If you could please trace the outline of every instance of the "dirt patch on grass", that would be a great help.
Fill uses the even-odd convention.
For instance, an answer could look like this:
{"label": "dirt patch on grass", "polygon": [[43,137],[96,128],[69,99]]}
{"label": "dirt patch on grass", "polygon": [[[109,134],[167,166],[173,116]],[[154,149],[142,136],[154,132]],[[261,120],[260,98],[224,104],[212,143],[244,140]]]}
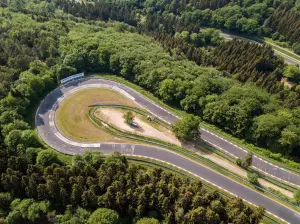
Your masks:
{"label": "dirt patch on grass", "polygon": [[124,120],[123,116],[125,111],[123,111],[111,108],[99,108],[95,113],[95,115],[105,121],[106,123],[111,124],[119,129],[123,131],[132,132],[132,133],[165,141],[174,144],[178,145],[182,144],[180,142],[171,131],[165,129],[165,131],[162,131],[163,127],[160,128],[160,130],[147,122],[143,119],[142,120],[142,115],[139,115],[135,113],[133,114],[135,115],[134,122],[138,124],[139,127],[136,128],[129,125],[124,122]]}
{"label": "dirt patch on grass", "polygon": [[138,107],[134,102],[116,92],[110,90],[104,89],[95,89],[91,88],[91,89],[82,90],[75,93],[64,100],[57,110],[56,115],[56,122],[58,127],[62,132],[65,136],[78,141],[87,142],[114,142],[118,143],[133,142],[126,139],[118,138],[98,128],[92,123],[88,117],[89,106],[95,104],[120,104],[134,107]]}
{"label": "dirt patch on grass", "polygon": [[[189,149],[194,152],[200,155],[229,170],[238,175],[247,179],[247,171],[243,169],[237,165],[209,151],[208,150],[196,145],[189,144],[185,144],[184,147]],[[293,192],[289,191],[269,182],[263,179],[259,178],[258,180],[261,186],[267,188],[269,187],[281,192],[282,193],[287,196],[292,198],[293,196]]]}
{"label": "dirt patch on grass", "polygon": [[293,192],[289,191],[277,186],[278,185],[275,185],[263,179],[261,179],[259,178],[258,180],[261,185],[267,188],[269,187],[281,192],[283,194],[291,198],[293,198]]}

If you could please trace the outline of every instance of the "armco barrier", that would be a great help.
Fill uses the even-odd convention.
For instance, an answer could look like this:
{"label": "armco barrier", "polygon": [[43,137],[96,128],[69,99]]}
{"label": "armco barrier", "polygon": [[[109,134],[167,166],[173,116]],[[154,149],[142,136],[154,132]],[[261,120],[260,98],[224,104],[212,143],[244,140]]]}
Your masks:
{"label": "armco barrier", "polygon": [[[89,107],[96,108],[107,107],[111,107],[125,109],[134,111],[144,116],[151,115],[149,112],[142,110],[138,108],[127,106],[116,104],[95,104],[97,105],[92,105]],[[217,148],[213,147],[206,142],[204,141],[199,141],[200,145],[207,149],[232,162],[235,163],[236,158],[235,158],[229,154],[226,154],[224,151]],[[296,188],[269,177],[260,172],[256,170],[254,171],[258,173],[260,178],[263,178],[279,187],[292,192],[296,190]],[[158,118],[157,117],[154,121],[159,124],[169,129],[171,128],[171,126]],[[145,138],[146,137],[142,136],[136,135],[139,137]],[[117,128],[111,125],[113,128],[117,130]],[[152,140],[153,139],[147,138],[148,139]]]}
{"label": "armco barrier", "polygon": [[[162,109],[175,116],[179,118],[181,114],[164,104],[160,102],[156,99],[152,99],[147,96],[144,95],[144,91],[146,94],[146,91],[138,88],[133,84],[128,82],[129,81],[124,80],[114,77],[101,77],[101,79],[109,80],[117,83],[121,83],[122,85],[130,87],[130,88],[142,97],[156,105]],[[214,152],[223,157],[232,161],[232,155],[231,155],[225,152],[227,151],[222,150],[217,147],[214,147]],[[286,182],[272,176],[273,175],[268,175],[269,178],[272,178],[273,182],[278,183],[275,185],[279,186],[281,185],[286,186],[288,186],[284,188],[286,189],[292,186],[291,185],[286,183]],[[254,153],[256,156],[263,159],[278,166],[283,166],[280,164],[283,164],[270,159],[268,159],[264,156],[257,156],[259,154],[255,153]],[[300,171],[292,168],[285,165],[283,165],[284,168],[288,170],[294,171],[299,174]],[[215,132],[214,134],[220,136],[220,138],[224,137],[219,133]],[[205,128],[212,132],[214,132],[210,130],[211,129],[206,127],[206,125],[203,125]],[[259,173],[261,174],[265,173],[261,170],[259,170]],[[260,176],[264,177],[264,174]],[[209,149],[212,150],[211,146]],[[165,108],[169,108],[170,109],[165,109]],[[250,151],[250,150],[246,148],[246,149]],[[167,111],[170,110],[171,112]],[[295,186],[294,189],[296,189]]]}
{"label": "armco barrier", "polygon": [[[201,155],[194,155],[189,152],[188,152],[182,148],[178,147],[178,148],[164,142],[154,139],[148,138],[134,134],[129,133],[120,131],[115,127],[109,124],[104,123],[108,126],[116,130],[118,133],[115,132],[106,127],[100,123],[104,122],[94,116],[94,111],[98,107],[90,109],[88,115],[89,117],[94,124],[108,132],[116,136],[130,139],[141,142],[147,143],[169,149],[176,152],[180,154],[183,154],[188,157],[193,159],[194,160],[199,161],[220,172],[226,175],[230,175],[231,177],[243,182],[249,185],[253,186],[250,182],[223,168],[223,167],[216,164],[211,161],[210,160],[200,156]],[[276,198],[288,204],[292,207],[298,210],[300,208],[285,199],[269,191],[258,186],[255,186],[255,188]]]}
{"label": "armco barrier", "polygon": [[[120,83],[128,87],[129,87],[141,96],[151,102],[163,109],[174,115],[174,116],[179,117],[182,115],[172,108],[165,105],[157,100],[154,100],[143,94],[142,92],[146,92],[145,90],[137,88],[134,84],[128,82],[128,81],[120,79],[120,77],[108,77],[110,76],[103,77],[99,76],[99,78],[116,82],[116,83]],[[247,151],[251,151],[255,153],[253,154],[275,165],[280,166],[286,169],[294,172],[300,174],[300,170],[290,167],[283,163],[281,163],[277,161],[258,154],[253,151],[248,149],[247,147],[241,146],[241,148],[243,148],[247,150]],[[205,125],[202,126],[206,129],[221,137],[229,140],[229,142],[234,142],[235,145],[235,142],[231,140],[219,133],[212,130],[208,127]],[[240,144],[236,144],[239,146],[240,146]],[[171,112],[168,111],[169,109]]]}
{"label": "armco barrier", "polygon": [[254,155],[268,162],[281,167],[287,170],[293,171],[294,172],[298,174],[300,174],[300,170],[295,168],[290,167],[285,164],[269,158],[265,156],[263,156],[253,150],[251,150],[245,146],[240,144],[233,140],[213,130],[206,125],[202,125],[203,129],[205,129],[221,138],[225,139],[231,143],[238,146],[239,147],[247,151],[249,151],[253,152]]}
{"label": "armco barrier", "polygon": [[[141,109],[134,107],[127,106],[118,104],[94,104],[96,105],[91,105],[88,107],[98,108],[105,107],[109,107],[125,109],[133,111],[141,115],[146,116],[152,116],[154,115],[150,113]],[[165,127],[166,128],[170,129],[171,127],[172,126],[156,117],[154,117],[155,119],[153,121]]]}

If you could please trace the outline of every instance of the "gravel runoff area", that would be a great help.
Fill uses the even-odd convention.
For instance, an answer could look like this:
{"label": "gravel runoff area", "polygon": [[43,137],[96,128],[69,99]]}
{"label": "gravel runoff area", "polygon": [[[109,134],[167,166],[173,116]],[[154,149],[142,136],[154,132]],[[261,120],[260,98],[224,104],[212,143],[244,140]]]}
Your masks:
{"label": "gravel runoff area", "polygon": [[180,141],[179,141],[171,131],[167,130],[164,130],[170,133],[168,133],[164,132],[157,129],[151,125],[144,121],[138,116],[134,116],[134,122],[138,124],[138,127],[134,127],[130,125],[125,123],[125,121],[123,117],[124,113],[122,111],[114,109],[115,108],[99,108],[95,113],[96,116],[104,121],[109,124],[111,124],[121,130],[148,137],[154,138],[174,144],[179,145],[181,145]]}
{"label": "gravel runoff area", "polygon": [[[68,139],[59,132],[55,124],[55,112],[60,103],[67,95],[71,95],[80,88],[106,88],[113,89],[130,98],[140,105],[145,107],[154,114],[164,120],[171,123],[177,120],[178,118],[162,108],[158,106],[127,86],[111,81],[103,79],[97,79],[92,78],[88,79],[84,79],[71,82],[64,86],[60,86],[48,95],[41,104],[36,113],[36,124],[38,132],[41,138],[51,147],[62,153],[73,155],[82,153],[87,150],[96,150],[105,153],[110,153],[114,151],[118,151],[127,155],[131,155],[147,157],[164,161],[184,169],[213,184],[255,205],[261,205],[265,207],[267,212],[289,223],[300,223],[300,214],[261,194],[205,167],[186,158],[167,150],[155,147],[136,144],[94,143],[81,143]],[[241,155],[244,156],[245,152],[232,144],[223,140],[223,139],[202,130],[202,138],[221,144],[224,151],[234,152],[234,150],[240,150]],[[280,172],[276,172],[280,179],[281,172],[290,178],[290,182],[300,182],[300,177],[280,168]],[[264,161],[260,160],[261,165],[265,171],[269,171],[269,167],[277,169],[273,164],[264,165]],[[258,158],[254,157],[254,162]]]}

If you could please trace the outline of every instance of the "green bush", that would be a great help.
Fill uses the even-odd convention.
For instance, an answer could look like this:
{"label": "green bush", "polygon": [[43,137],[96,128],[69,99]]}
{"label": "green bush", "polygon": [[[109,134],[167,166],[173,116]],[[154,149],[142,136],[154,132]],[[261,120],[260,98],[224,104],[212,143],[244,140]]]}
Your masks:
{"label": "green bush", "polygon": [[186,115],[181,119],[172,124],[172,129],[177,138],[181,140],[195,139],[199,137],[200,137],[199,127],[200,121],[198,117],[191,115]]}
{"label": "green bush", "polygon": [[258,179],[258,175],[257,174],[248,172],[247,175],[248,180],[251,184],[255,185],[259,185]]}
{"label": "green bush", "polygon": [[143,218],[139,220],[138,221],[136,224],[159,224],[159,221],[157,219],[153,218]]}
{"label": "green bush", "polygon": [[37,158],[37,164],[39,164],[43,166],[48,166],[52,164],[53,163],[60,163],[60,162],[56,153],[52,151],[48,150],[44,150],[44,151],[39,152]]}
{"label": "green bush", "polygon": [[293,46],[293,50],[295,53],[300,55],[300,43],[295,43]]}
{"label": "green bush", "polygon": [[113,210],[105,208],[100,208],[98,209],[92,213],[87,222],[89,224],[119,224],[119,217],[118,213]]}

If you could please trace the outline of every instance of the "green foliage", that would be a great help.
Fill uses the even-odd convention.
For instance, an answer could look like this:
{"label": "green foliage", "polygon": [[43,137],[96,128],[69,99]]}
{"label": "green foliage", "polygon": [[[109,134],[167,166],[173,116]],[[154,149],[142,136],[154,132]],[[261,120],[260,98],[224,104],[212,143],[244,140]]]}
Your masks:
{"label": "green foliage", "polygon": [[134,116],[132,112],[130,111],[126,112],[123,116],[124,120],[124,122],[128,124],[133,122],[134,118]]}
{"label": "green foliage", "polygon": [[22,131],[18,130],[13,130],[6,136],[4,141],[7,146],[12,149],[15,149],[20,142],[21,144]]}
{"label": "green foliage", "polygon": [[238,165],[246,169],[247,168],[252,165],[253,154],[250,150],[245,157],[241,158],[237,158],[236,161],[237,165]]}
{"label": "green foliage", "polygon": [[[1,115],[0,120],[1,132],[6,143],[11,150],[24,152],[29,147],[40,147],[33,133],[25,130],[29,129],[29,125],[22,121],[26,110],[53,88],[56,80],[78,71],[92,72],[96,71],[113,73],[139,85],[147,89],[169,103],[202,118],[235,136],[262,147],[267,147],[274,152],[279,152],[283,155],[299,155],[298,148],[300,144],[296,137],[300,122],[295,113],[291,112],[295,118],[284,124],[274,121],[281,120],[278,111],[284,107],[294,110],[300,105],[300,90],[296,86],[286,91],[280,81],[284,66],[282,60],[275,57],[270,47],[236,40],[225,42],[220,41],[218,30],[210,29],[198,29],[194,21],[206,21],[217,26],[226,26],[231,29],[245,20],[241,6],[223,4],[213,12],[209,10],[193,10],[189,13],[159,15],[153,12],[146,16],[140,11],[141,21],[136,21],[136,13],[125,13],[123,20],[128,24],[139,25],[138,30],[147,34],[152,33],[155,39],[161,42],[168,52],[163,51],[160,45],[150,38],[136,34],[134,28],[120,23],[88,21],[70,16],[68,21],[61,20],[64,16],[63,12],[53,11],[54,4],[42,2],[36,3],[30,2],[26,7],[34,11],[34,16],[18,14],[2,9],[3,20],[12,25],[4,27],[8,35],[2,38],[8,38],[18,52],[11,54],[10,48],[11,44],[5,44],[3,60],[5,68],[1,74],[4,94],[0,104]],[[86,19],[99,18],[105,20],[111,16],[117,20],[128,10],[122,6],[111,4],[116,13],[112,15],[103,1],[95,3],[92,8],[89,4],[80,5],[62,0],[55,5],[63,10],[68,10],[67,4],[74,5],[71,14],[79,14]],[[266,3],[247,3],[247,13],[255,16],[247,19],[256,19],[261,12],[265,13],[272,6]],[[249,84],[242,86],[232,79],[245,83],[252,82],[277,95],[269,94]],[[49,11],[49,19],[45,22],[38,16],[43,13],[44,7]],[[264,136],[263,123],[268,123],[265,129],[272,128],[272,136]],[[207,50],[194,47],[202,44],[216,46]],[[203,67],[203,65],[212,65],[225,72],[221,72],[211,67]],[[23,27],[18,26],[19,21],[27,21]],[[183,57],[182,53],[195,62],[188,61]],[[15,41],[16,32],[20,38]],[[155,32],[162,28],[165,32]],[[55,14],[56,20],[50,17]],[[94,12],[96,8],[101,11]],[[274,116],[279,119],[269,118]],[[168,11],[168,7],[162,9]]]}
{"label": "green foliage", "polygon": [[99,208],[95,211],[94,211],[88,219],[87,223],[90,224],[98,223],[105,224],[118,224],[119,222],[119,217],[118,213],[112,210],[105,208]]}
{"label": "green foliage", "polygon": [[294,193],[294,195],[293,200],[298,204],[300,204],[300,189],[297,189]]}
{"label": "green foliage", "polygon": [[276,115],[270,114],[266,114],[258,117],[254,119],[253,128],[253,138],[258,144],[265,145],[269,147],[273,146],[276,141],[280,136],[282,131],[286,126],[287,121],[284,117]]}
{"label": "green foliage", "polygon": [[97,169],[100,167],[104,160],[104,157],[102,153],[101,152],[93,151],[88,151],[90,152],[85,152],[82,157],[84,161],[91,165]]}
{"label": "green foliage", "polygon": [[[174,1],[146,2],[125,1],[121,4],[108,1],[89,2],[82,4],[65,0],[54,1],[13,1],[0,1],[1,6],[9,9],[0,9],[1,20],[0,85],[0,127],[5,149],[0,155],[1,189],[9,194],[4,193],[0,195],[0,200],[2,204],[7,223],[47,223],[51,214],[49,206],[59,212],[57,219],[63,223],[68,221],[82,223],[86,222],[89,212],[101,207],[113,209],[122,216],[139,217],[147,216],[150,210],[156,212],[161,221],[168,223],[193,222],[220,223],[258,223],[262,216],[264,210],[249,207],[237,199],[229,202],[222,198],[216,193],[207,192],[199,183],[183,179],[158,169],[148,169],[128,164],[125,158],[119,155],[114,155],[106,159],[100,154],[92,153],[74,157],[72,166],[66,166],[59,162],[56,154],[47,150],[40,150],[36,135],[24,121],[23,117],[27,116],[28,108],[34,107],[56,84],[59,79],[77,72],[109,72],[123,77],[144,87],[164,100],[195,114],[233,134],[263,146],[269,146],[284,154],[296,153],[299,146],[298,92],[296,87],[287,93],[279,82],[282,75],[283,64],[268,47],[249,44],[242,41],[223,43],[217,30],[211,29],[200,29],[200,25],[219,27],[249,33],[258,33],[262,31],[259,25],[279,6],[268,1],[238,3],[225,0],[200,1]],[[177,128],[178,136],[184,139],[198,137],[199,119],[191,116],[182,120]],[[147,34],[151,33],[169,52],[164,51],[160,45],[151,38],[137,34],[134,28],[123,23],[103,22],[110,19],[119,20],[138,27],[137,31]],[[270,93],[279,93],[274,100],[273,96],[251,86],[239,86],[230,78],[234,78],[244,83],[252,82],[267,89]],[[282,105],[290,109],[283,115],[280,111]],[[21,198],[12,202],[10,211],[6,205],[17,197]],[[289,39],[297,39],[297,34],[288,36]],[[69,14],[78,15],[89,20],[74,17]],[[212,65],[225,72],[203,65]],[[263,133],[271,129],[270,136]],[[206,50],[197,48],[209,46]]]}
{"label": "green foliage", "polygon": [[[270,28],[273,33],[278,32],[280,33],[283,38],[289,40],[293,45],[293,43],[297,43],[299,42],[300,32],[298,28],[300,21],[300,12],[296,10],[290,10],[291,7],[278,7],[270,16],[266,21],[264,25],[268,28]],[[282,41],[282,39],[279,40]]]}
{"label": "green foliage", "polygon": [[138,224],[159,224],[159,221],[157,219],[153,218],[143,218],[139,220],[135,223]]}
{"label": "green foliage", "polygon": [[295,53],[300,55],[300,43],[295,43],[293,46],[293,50]]}
{"label": "green foliage", "polygon": [[58,158],[57,153],[54,152],[49,150],[44,150],[39,152],[37,158],[36,157],[37,164],[39,164],[43,166],[48,166],[54,163],[60,163],[59,159]]}
{"label": "green foliage", "polygon": [[[78,156],[74,165],[53,164],[43,167],[38,164],[30,163],[25,157],[2,155],[1,180],[1,188],[8,193],[0,193],[0,209],[4,215],[8,214],[5,218],[7,223],[58,223],[62,224],[81,223],[118,223],[125,218],[132,222],[131,217],[139,218],[148,216],[157,217],[157,221],[146,219],[140,223],[153,223],[164,222],[179,223],[182,218],[187,221],[203,220],[207,223],[233,222],[238,214],[246,213],[248,218],[243,219],[243,223],[250,224],[252,219],[258,220],[262,218],[258,209],[242,203],[237,205],[220,196],[218,192],[211,192],[202,187],[202,183],[181,177],[158,168],[145,167],[128,162],[126,158],[117,152],[104,158],[98,154],[87,153],[82,156]],[[95,164],[93,157],[101,158]],[[233,208],[236,213],[229,213]]]}
{"label": "green foliage", "polygon": [[248,172],[247,175],[248,180],[251,184],[255,185],[259,185],[258,179],[258,175],[256,173],[252,173]]}
{"label": "green foliage", "polygon": [[6,223],[13,224],[25,222],[31,222],[33,223],[38,222],[46,218],[47,213],[49,210],[49,206],[50,206],[49,202],[44,201],[38,202],[33,201],[35,200],[29,199],[25,199],[23,200],[19,199],[15,199],[11,204],[11,208],[12,210],[5,219]]}
{"label": "green foliage", "polygon": [[211,45],[215,46],[221,43],[222,42],[222,38],[220,36],[220,31],[217,30],[212,28],[208,28],[206,29],[200,30],[199,34],[194,32],[190,33],[187,31],[183,31],[180,33],[178,32],[174,35],[175,39],[181,38],[183,40],[195,46],[196,47],[201,47],[209,45]]}
{"label": "green foliage", "polygon": [[90,216],[90,212],[80,207],[74,209],[73,210],[71,206],[67,206],[67,208],[63,215],[57,215],[55,218],[55,223],[60,224],[75,224],[73,223],[80,224],[85,224]]}
{"label": "green foliage", "polygon": [[10,193],[6,192],[7,193],[1,192],[0,195],[0,213],[1,217],[4,217],[8,214],[10,205],[13,199],[13,198]]}
{"label": "green foliage", "polygon": [[31,163],[35,164],[37,160],[37,157],[39,153],[40,152],[44,149],[38,148],[29,147],[28,149],[27,147],[25,154],[26,152],[26,156]]}
{"label": "green foliage", "polygon": [[172,124],[172,129],[177,138],[181,140],[196,139],[200,137],[199,125],[200,123],[199,118],[195,116],[191,115],[186,115],[186,116]]}
{"label": "green foliage", "polygon": [[283,73],[283,76],[286,77],[292,81],[299,82],[300,80],[300,71],[299,67],[298,67],[294,65],[288,65],[285,69]]}

